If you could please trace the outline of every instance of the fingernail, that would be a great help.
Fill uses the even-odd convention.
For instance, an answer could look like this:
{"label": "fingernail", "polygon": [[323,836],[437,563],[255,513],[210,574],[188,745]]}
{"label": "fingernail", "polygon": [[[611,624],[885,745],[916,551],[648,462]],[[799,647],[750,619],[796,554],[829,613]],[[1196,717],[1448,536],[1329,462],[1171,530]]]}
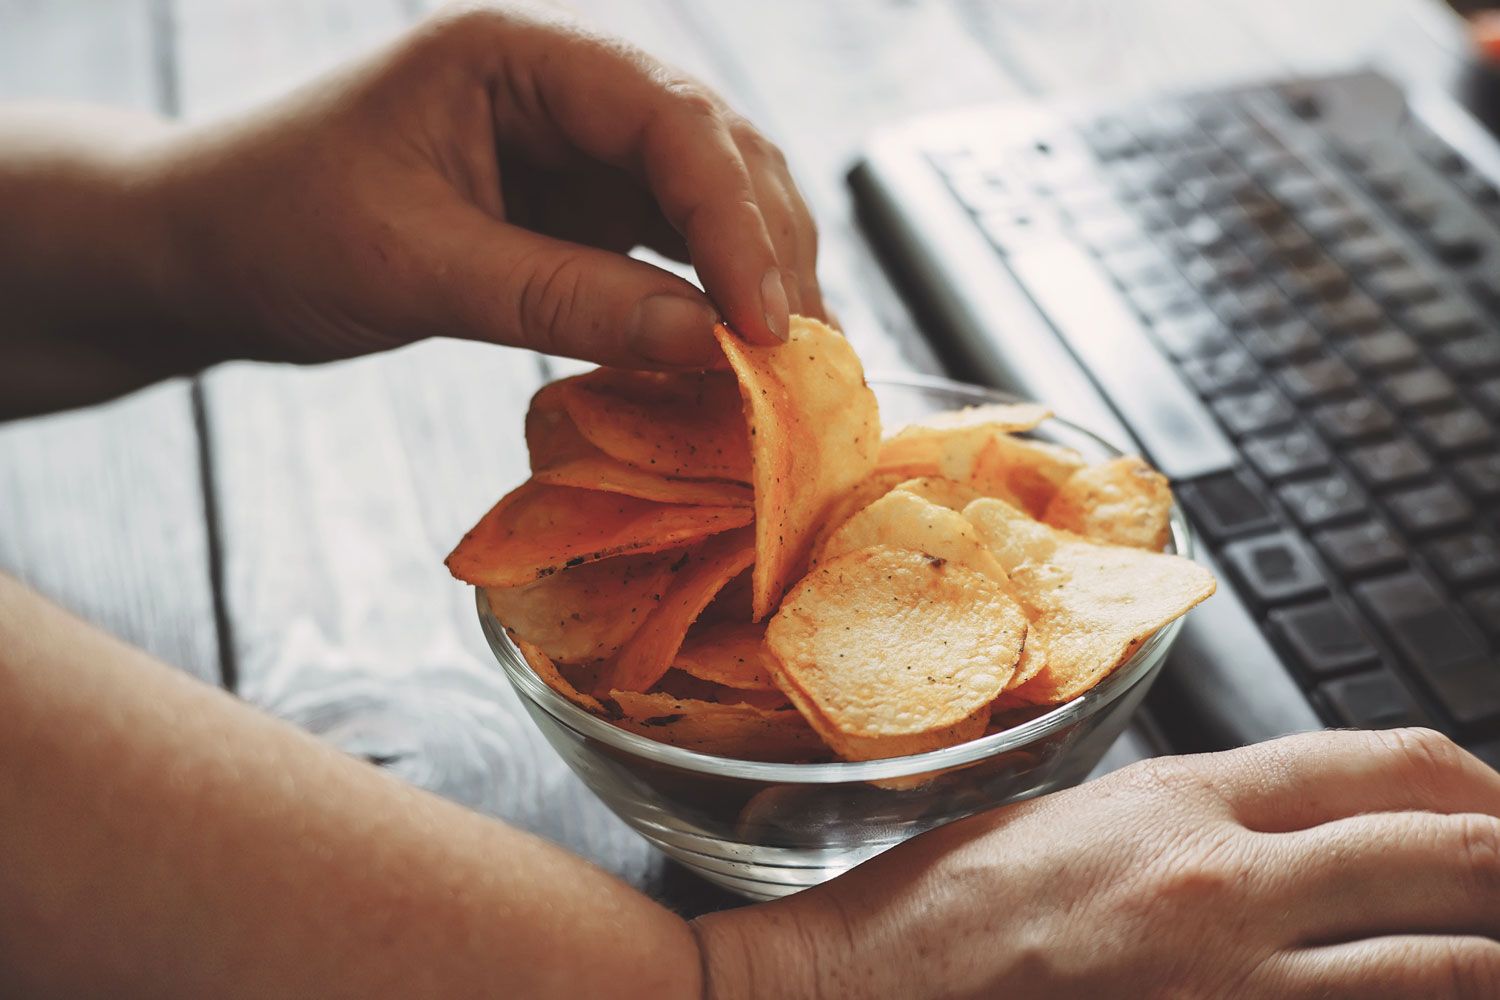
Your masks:
{"label": "fingernail", "polygon": [[660,364],[684,366],[700,366],[710,364],[720,352],[711,332],[716,315],[707,305],[679,295],[659,294],[650,296],[638,302],[627,323],[627,341],[631,349],[644,359]]}
{"label": "fingernail", "polygon": [[761,284],[761,297],[766,325],[777,339],[785,343],[789,337],[789,312],[788,299],[780,272],[773,268],[766,273]]}

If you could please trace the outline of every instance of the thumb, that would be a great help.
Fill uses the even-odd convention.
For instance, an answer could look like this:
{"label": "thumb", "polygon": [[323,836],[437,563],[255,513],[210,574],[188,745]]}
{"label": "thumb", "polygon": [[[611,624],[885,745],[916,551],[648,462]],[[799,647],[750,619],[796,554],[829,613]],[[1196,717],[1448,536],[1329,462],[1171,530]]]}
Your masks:
{"label": "thumb", "polygon": [[630,368],[719,367],[726,362],[711,332],[718,315],[704,293],[671,272],[621,254],[555,239],[473,212],[443,228],[431,271],[439,280],[444,301],[457,312],[455,336],[525,347],[607,365]]}

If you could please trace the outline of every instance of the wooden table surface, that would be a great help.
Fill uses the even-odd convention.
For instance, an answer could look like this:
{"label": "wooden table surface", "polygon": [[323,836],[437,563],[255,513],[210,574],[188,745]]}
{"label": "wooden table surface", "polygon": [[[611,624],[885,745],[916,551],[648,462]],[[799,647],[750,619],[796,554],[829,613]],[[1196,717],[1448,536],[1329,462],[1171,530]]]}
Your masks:
{"label": "wooden table surface", "polygon": [[[130,641],[420,785],[553,839],[688,913],[729,901],[657,856],[588,794],[535,732],[483,645],[469,589],[448,578],[441,557],[483,511],[527,474],[521,422],[531,392],[567,366],[513,349],[435,340],[383,356],[313,368],[234,363],[87,409],[0,425],[0,566]],[[938,371],[938,364],[855,228],[843,174],[870,128],[888,120],[959,104],[1177,87],[1375,63],[1412,82],[1442,82],[1462,53],[1454,23],[1433,0],[763,0],[587,0],[573,5],[598,22],[707,80],[783,146],[822,227],[824,289],[869,369]],[[45,97],[105,102],[203,121],[276,94],[397,33],[424,13],[425,0],[0,0],[0,98]]]}

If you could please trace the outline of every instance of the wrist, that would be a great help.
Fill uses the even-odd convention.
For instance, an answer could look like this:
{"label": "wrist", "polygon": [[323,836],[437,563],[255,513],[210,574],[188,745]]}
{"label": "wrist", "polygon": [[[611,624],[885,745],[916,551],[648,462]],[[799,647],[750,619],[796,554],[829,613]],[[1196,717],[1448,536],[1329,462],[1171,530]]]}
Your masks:
{"label": "wrist", "polygon": [[796,897],[703,915],[690,922],[698,943],[702,965],[704,1000],[772,1000],[852,995],[836,971],[847,957],[847,940],[831,930],[841,922],[837,915],[820,912],[828,905],[814,890],[806,890]]}

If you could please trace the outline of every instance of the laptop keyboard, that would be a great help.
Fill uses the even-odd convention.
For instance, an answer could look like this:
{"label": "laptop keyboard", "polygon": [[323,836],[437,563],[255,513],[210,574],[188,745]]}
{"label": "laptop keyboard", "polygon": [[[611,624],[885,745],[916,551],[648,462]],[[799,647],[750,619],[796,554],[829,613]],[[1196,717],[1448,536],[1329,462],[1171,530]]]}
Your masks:
{"label": "laptop keyboard", "polygon": [[[1178,484],[1179,497],[1209,547],[1326,722],[1351,726],[1432,725],[1451,732],[1500,767],[1500,264],[1500,191],[1435,134],[1414,121],[1395,134],[1359,141],[1318,134],[1319,107],[1312,92],[1290,86],[1169,100],[1076,119],[1057,133],[1006,139],[967,135],[925,152],[999,256],[1016,255],[1040,242],[1065,241],[1085,251],[1123,296],[1186,385],[1200,397],[1238,453],[1234,468]],[[1252,111],[1268,99],[1306,126],[1290,144]]]}

